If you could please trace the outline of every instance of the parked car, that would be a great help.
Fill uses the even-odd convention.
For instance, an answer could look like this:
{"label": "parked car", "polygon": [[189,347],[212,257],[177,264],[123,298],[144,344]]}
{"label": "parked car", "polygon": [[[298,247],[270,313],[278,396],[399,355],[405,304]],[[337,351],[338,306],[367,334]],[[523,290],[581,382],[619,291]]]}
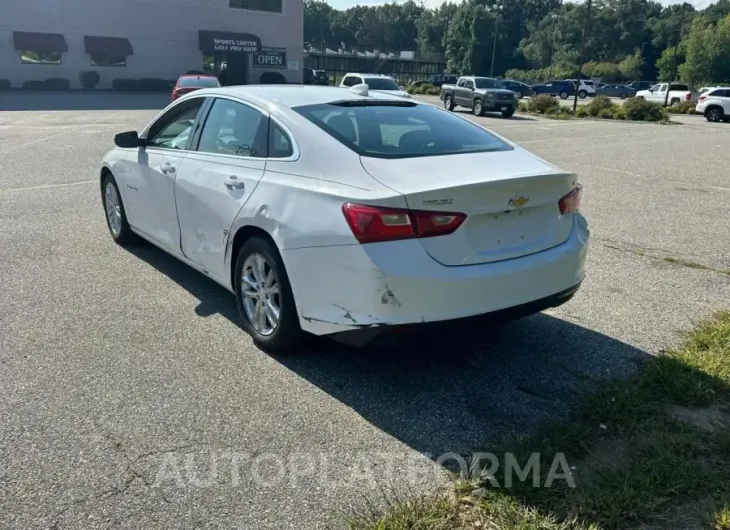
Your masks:
{"label": "parked car", "polygon": [[578,91],[578,96],[582,99],[587,97],[596,95],[596,89],[594,81],[589,79],[581,79],[580,81],[577,79],[566,79],[566,81],[571,82]]}
{"label": "parked car", "polygon": [[[681,83],[673,83],[669,85],[666,83],[661,83],[653,86],[647,90],[641,90],[636,93],[636,97],[642,98],[648,101],[663,104],[666,100],[669,105],[674,105],[684,101],[692,101],[697,99],[697,95],[691,91],[688,85]],[[669,86],[669,94],[667,98],[667,90]]]}
{"label": "parked car", "polygon": [[717,87],[711,89],[707,92],[700,95],[696,107],[696,112],[704,115],[708,121],[716,122],[721,121],[730,122],[730,87]]}
{"label": "parked car", "polygon": [[209,74],[201,75],[187,75],[187,74],[179,77],[172,91],[171,98],[173,101],[186,94],[203,88],[220,87],[220,83],[217,77]]}
{"label": "parked car", "polygon": [[529,96],[533,95],[532,87],[525,83],[515,80],[507,79],[505,80],[500,80],[502,87],[513,92],[517,95],[518,99]]}
{"label": "parked car", "polygon": [[699,94],[702,94],[711,90],[715,88],[722,88],[724,87],[716,86],[704,86],[699,89]]}
{"label": "parked car", "polygon": [[242,325],[260,347],[276,352],[293,348],[306,332],[318,335],[377,333],[388,327],[456,319],[504,310],[527,314],[565,303],[578,289],[584,277],[590,230],[579,210],[582,189],[575,174],[560,169],[466,119],[424,103],[357,89],[252,85],[200,90],[171,103],[144,130],[119,133],[102,163],[99,182],[105,218],[113,242],[133,246],[141,237],[222,285],[236,297]]}
{"label": "parked car", "polygon": [[444,84],[455,84],[459,78],[457,76],[445,74],[431,76],[425,80],[420,80],[412,82],[409,86],[416,87],[421,86],[426,84],[435,86],[440,87]]}
{"label": "parked car", "polygon": [[600,95],[610,97],[617,97],[621,99],[624,99],[635,96],[636,92],[634,89],[626,85],[618,84],[601,84],[596,89],[596,95]]}
{"label": "parked car", "polygon": [[325,70],[316,70],[309,68],[303,68],[303,84],[310,85],[320,85],[325,86],[329,85],[329,76]]}
{"label": "parked car", "polygon": [[532,86],[533,95],[547,94],[553,96],[558,96],[562,99],[566,99],[575,94],[575,86],[572,82],[561,80],[554,80]]}
{"label": "parked car", "polygon": [[393,78],[389,76],[378,74],[347,73],[343,78],[340,84],[340,88],[347,88],[365,83],[370,91],[377,91],[405,98],[410,98],[411,96],[397,84]]}
{"label": "parked car", "polygon": [[486,111],[493,112],[500,112],[504,118],[509,118],[514,114],[516,105],[516,94],[509,90],[502,88],[501,82],[496,79],[484,77],[464,76],[459,78],[456,85],[447,84],[441,85],[440,98],[443,102],[446,109],[451,111],[457,106],[462,106],[471,109],[475,115],[480,116]]}
{"label": "parked car", "polygon": [[633,89],[637,92],[641,90],[647,90],[657,83],[656,82],[648,81],[633,81],[625,85]]}

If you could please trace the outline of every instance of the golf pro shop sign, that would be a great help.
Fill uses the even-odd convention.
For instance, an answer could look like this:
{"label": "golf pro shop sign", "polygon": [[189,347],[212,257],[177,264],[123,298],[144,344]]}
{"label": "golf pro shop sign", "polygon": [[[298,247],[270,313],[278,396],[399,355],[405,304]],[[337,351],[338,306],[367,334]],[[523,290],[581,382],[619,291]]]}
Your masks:
{"label": "golf pro shop sign", "polygon": [[270,47],[262,47],[260,50],[253,53],[253,66],[257,68],[278,69],[287,69],[286,52],[286,48]]}

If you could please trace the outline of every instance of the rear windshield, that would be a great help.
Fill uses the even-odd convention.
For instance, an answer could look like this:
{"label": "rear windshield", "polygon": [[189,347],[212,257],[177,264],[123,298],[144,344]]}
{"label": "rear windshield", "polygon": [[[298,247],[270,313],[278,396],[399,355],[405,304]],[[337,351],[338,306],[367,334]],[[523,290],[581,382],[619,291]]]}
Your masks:
{"label": "rear windshield", "polygon": [[470,121],[430,105],[402,102],[382,102],[367,100],[366,102],[348,101],[342,105],[328,104],[295,107],[294,110],[354,151],[363,156],[381,158],[405,158],[479,152],[512,150],[510,146],[497,137]]}
{"label": "rear windshield", "polygon": [[498,80],[490,78],[481,78],[477,77],[475,80],[475,84],[476,88],[483,89],[497,88],[501,88],[501,84]]}
{"label": "rear windshield", "polygon": [[365,82],[368,86],[369,89],[376,90],[400,90],[400,87],[392,79],[386,78],[365,78]]}
{"label": "rear windshield", "polygon": [[217,78],[211,77],[183,77],[178,80],[178,87],[198,87],[203,88],[218,87],[219,85]]}

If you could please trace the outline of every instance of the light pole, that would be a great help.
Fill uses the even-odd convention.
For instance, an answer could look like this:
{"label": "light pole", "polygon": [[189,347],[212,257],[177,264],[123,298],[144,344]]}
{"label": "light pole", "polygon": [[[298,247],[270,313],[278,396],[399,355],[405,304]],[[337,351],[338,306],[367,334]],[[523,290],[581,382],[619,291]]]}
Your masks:
{"label": "light pole", "polygon": [[579,89],[582,76],[582,71],[584,60],[585,48],[585,44],[587,29],[590,23],[590,13],[592,4],[592,0],[587,0],[587,5],[585,19],[583,27],[579,66],[578,71],[578,77],[577,86],[575,87],[573,111],[575,114],[577,107]]}
{"label": "light pole", "polygon": [[494,77],[494,69],[496,53],[497,40],[499,25],[499,18],[503,7],[500,3],[495,6],[495,24],[493,45],[491,62],[490,73],[490,77]]}
{"label": "light pole", "polygon": [[670,74],[670,78],[668,80],[664,103],[665,108],[668,104],[669,94],[671,85],[676,75],[677,64],[676,63],[677,54],[681,39],[682,33],[682,28],[684,21],[685,12],[687,4],[683,2],[681,8],[679,18],[679,24],[676,43],[672,59],[672,70]]}

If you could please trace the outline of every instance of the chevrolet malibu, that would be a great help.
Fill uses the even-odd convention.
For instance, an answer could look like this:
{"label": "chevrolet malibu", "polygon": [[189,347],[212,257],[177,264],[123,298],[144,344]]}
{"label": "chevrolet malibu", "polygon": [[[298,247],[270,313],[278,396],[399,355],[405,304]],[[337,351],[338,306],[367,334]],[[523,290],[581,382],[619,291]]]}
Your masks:
{"label": "chevrolet malibu", "polygon": [[589,233],[585,219],[578,210],[583,190],[575,175],[554,166],[471,121],[431,105],[356,88],[292,86],[251,86],[203,89],[181,97],[161,112],[144,130],[117,134],[114,148],[104,157],[100,174],[101,195],[111,238],[120,245],[134,244],[141,237],[224,286],[236,296],[244,328],[259,346],[270,351],[290,350],[305,333],[341,336],[359,330],[456,319],[520,307],[534,312],[566,302],[583,281]]}

